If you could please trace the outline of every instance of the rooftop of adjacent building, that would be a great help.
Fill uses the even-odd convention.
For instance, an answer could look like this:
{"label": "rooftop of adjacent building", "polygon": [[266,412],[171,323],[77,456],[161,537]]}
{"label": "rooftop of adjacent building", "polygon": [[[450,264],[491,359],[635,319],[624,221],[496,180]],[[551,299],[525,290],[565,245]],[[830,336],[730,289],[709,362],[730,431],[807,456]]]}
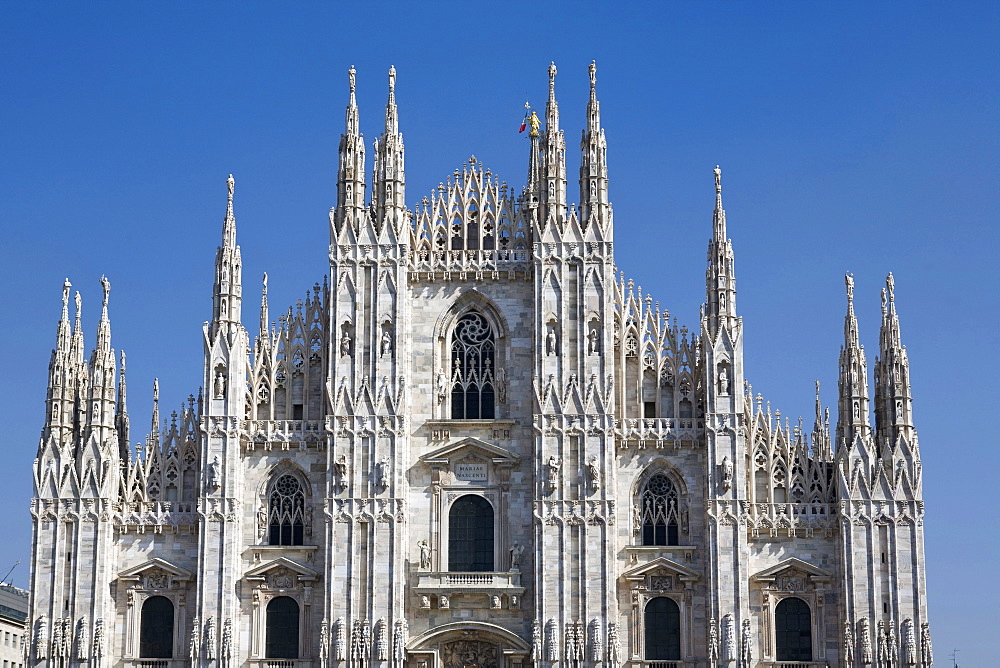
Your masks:
{"label": "rooftop of adjacent building", "polygon": [[0,584],[0,617],[22,624],[26,621],[27,617],[29,602],[29,593],[28,591],[9,584]]}

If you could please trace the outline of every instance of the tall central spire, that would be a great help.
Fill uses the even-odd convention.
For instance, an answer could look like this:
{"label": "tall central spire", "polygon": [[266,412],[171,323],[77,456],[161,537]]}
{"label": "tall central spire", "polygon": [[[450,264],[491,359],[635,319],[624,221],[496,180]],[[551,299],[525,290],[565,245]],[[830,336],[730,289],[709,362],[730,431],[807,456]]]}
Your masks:
{"label": "tall central spire", "polygon": [[356,231],[365,213],[365,153],[364,140],[359,130],[359,113],[356,101],[356,70],[352,67],[348,70],[349,86],[349,102],[346,109],[345,131],[341,136],[338,152],[337,205],[331,213],[331,244],[337,244],[337,236],[346,226]]}
{"label": "tall central spire", "polygon": [[546,224],[552,220],[564,220],[566,216],[566,187],[565,142],[564,133],[559,127],[559,113],[555,95],[555,78],[557,71],[554,61],[548,68],[549,82],[549,92],[546,107],[546,127],[541,149],[543,170],[542,168],[541,200],[545,208],[541,223]]}
{"label": "tall central spire", "polygon": [[213,336],[221,330],[224,324],[241,322],[241,261],[240,250],[236,243],[236,223],[233,206],[235,183],[232,173],[227,180],[227,208],[223,226],[222,245],[218,248],[215,265],[215,277],[212,326]]}
{"label": "tall central spire", "polygon": [[392,225],[397,236],[402,236],[402,226],[406,220],[404,160],[403,138],[399,130],[398,112],[395,98],[396,70],[391,66],[388,73],[388,97],[385,115],[385,129],[376,144],[375,171],[373,186],[373,204],[377,229],[381,232],[387,223]]}
{"label": "tall central spire", "polygon": [[869,397],[867,377],[867,364],[864,349],[859,342],[858,325],[854,310],[854,283],[853,274],[847,273],[845,279],[848,306],[844,327],[844,344],[841,349],[840,361],[837,438],[837,448],[850,448],[858,437],[866,437],[870,432],[869,411]]}
{"label": "tall central spire", "polygon": [[875,414],[878,439],[883,453],[891,452],[900,436],[915,444],[912,414],[912,402],[908,354],[901,342],[900,326],[894,296],[895,281],[891,272],[886,279],[886,286],[882,293],[882,319],[880,331],[880,350],[875,365]]}

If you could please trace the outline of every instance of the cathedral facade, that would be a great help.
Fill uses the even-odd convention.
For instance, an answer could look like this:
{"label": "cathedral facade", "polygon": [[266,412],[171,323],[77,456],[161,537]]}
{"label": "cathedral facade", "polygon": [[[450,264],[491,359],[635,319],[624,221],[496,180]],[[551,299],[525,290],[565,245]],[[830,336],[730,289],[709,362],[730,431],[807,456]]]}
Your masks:
{"label": "cathedral facade", "polygon": [[531,115],[528,178],[516,193],[473,157],[412,209],[406,203],[403,147],[391,69],[384,127],[368,172],[351,71],[345,130],[340,140],[336,206],[330,212],[329,277],[272,322],[265,275],[256,336],[246,329],[232,177],[215,269],[211,318],[204,327],[204,389],[162,420],[156,397],[152,431],[137,454],[130,450],[124,358],[112,350],[107,280],[95,347],[87,360],[77,292],[74,324],[67,280],[50,364],[45,424],[34,466],[33,549],[27,666],[110,668],[378,668],[802,667],[931,666],[925,589],[921,466],[911,407],[908,358],[900,336],[891,274],[882,295],[882,325],[871,400],[865,351],[859,342],[849,275],[835,430],[818,402],[812,431],[782,422],[744,380],[743,324],[736,305],[734,250],[727,234],[718,167],[704,303],[696,328],[682,327],[616,268],[604,138],[592,64],[589,100],[580,148],[579,206],[568,206],[566,152],[551,65],[544,120]]}

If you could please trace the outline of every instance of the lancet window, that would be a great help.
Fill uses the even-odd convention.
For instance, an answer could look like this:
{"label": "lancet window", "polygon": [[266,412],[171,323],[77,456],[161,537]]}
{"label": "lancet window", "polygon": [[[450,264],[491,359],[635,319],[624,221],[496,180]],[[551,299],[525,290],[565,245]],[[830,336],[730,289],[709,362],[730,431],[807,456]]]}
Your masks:
{"label": "lancet window", "polygon": [[286,473],[277,478],[272,485],[268,500],[268,531],[269,545],[303,545],[305,495],[300,481],[293,475]]}
{"label": "lancet window", "polygon": [[666,474],[658,473],[650,478],[643,490],[640,501],[640,519],[643,545],[679,545],[679,499],[676,487]]}
{"label": "lancet window", "polygon": [[496,334],[490,322],[478,311],[469,311],[458,319],[453,333],[451,346],[452,368],[451,419],[495,419],[496,386],[494,377],[496,360]]}
{"label": "lancet window", "polygon": [[811,615],[808,604],[800,598],[794,597],[789,597],[780,601],[775,608],[775,638],[778,661],[803,661],[807,662],[812,660]]}
{"label": "lancet window", "polygon": [[174,605],[168,598],[161,596],[153,596],[143,602],[140,620],[140,658],[148,658],[167,659],[172,658],[173,652],[174,620]]}
{"label": "lancet window", "polygon": [[494,514],[492,505],[484,497],[472,494],[459,497],[452,506],[449,515],[449,547],[448,562],[450,571],[471,572],[494,571]]}

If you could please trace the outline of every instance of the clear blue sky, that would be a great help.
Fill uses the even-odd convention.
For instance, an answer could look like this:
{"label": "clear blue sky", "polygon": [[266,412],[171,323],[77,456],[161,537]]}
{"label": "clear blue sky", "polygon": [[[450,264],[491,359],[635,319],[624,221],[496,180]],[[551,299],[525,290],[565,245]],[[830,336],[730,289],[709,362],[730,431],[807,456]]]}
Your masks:
{"label": "clear blue sky", "polygon": [[225,206],[225,177],[234,172],[248,324],[255,326],[259,275],[269,272],[272,314],[289,306],[326,273],[327,211],[335,201],[335,161],[346,96],[346,69],[356,66],[362,129],[370,143],[381,129],[388,65],[395,64],[411,206],[473,153],[512,185],[523,183],[527,142],[516,132],[525,100],[543,105],[550,59],[559,65],[557,89],[575,193],[576,145],[584,123],[588,63],[596,58],[616,223],[617,259],[622,269],[688,326],[696,326],[713,202],[712,167],[722,165],[730,234],[735,243],[740,309],[746,324],[746,369],[752,385],[787,416],[812,415],[813,380],[822,380],[825,402],[833,405],[844,308],[843,273],[854,271],[862,335],[871,361],[876,355],[880,289],[887,271],[895,272],[904,341],[909,348],[924,467],[929,598],[938,664],[956,647],[963,667],[996,665],[992,639],[1000,596],[996,502],[998,386],[997,336],[998,91],[1000,14],[997,3],[809,2],[576,3],[475,3],[3,3],[0,11],[0,211],[3,231],[0,348],[7,353],[0,399],[4,456],[0,576],[19,558],[12,579],[23,586],[28,578],[30,470],[42,421],[46,374],[64,276],[83,292],[88,347],[93,344],[102,272],[112,281],[113,346],[128,351],[131,419],[137,435],[149,418],[149,389],[158,375],[167,412],[201,384],[201,323],[210,315],[212,264]]}

